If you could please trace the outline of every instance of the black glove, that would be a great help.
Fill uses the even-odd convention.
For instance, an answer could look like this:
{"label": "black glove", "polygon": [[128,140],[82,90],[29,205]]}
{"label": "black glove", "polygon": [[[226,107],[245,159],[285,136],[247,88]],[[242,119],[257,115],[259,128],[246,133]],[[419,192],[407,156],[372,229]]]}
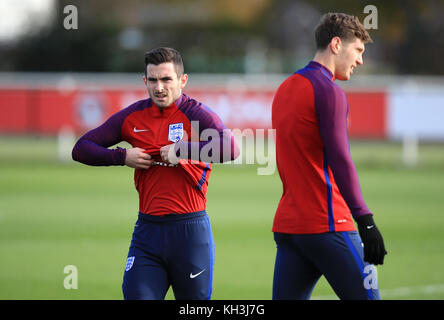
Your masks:
{"label": "black glove", "polygon": [[364,245],[364,260],[374,265],[383,264],[384,256],[388,253],[385,249],[384,242],[381,234],[374,222],[373,218],[371,214],[367,214],[360,217],[356,219],[358,226],[359,233],[362,241]]}

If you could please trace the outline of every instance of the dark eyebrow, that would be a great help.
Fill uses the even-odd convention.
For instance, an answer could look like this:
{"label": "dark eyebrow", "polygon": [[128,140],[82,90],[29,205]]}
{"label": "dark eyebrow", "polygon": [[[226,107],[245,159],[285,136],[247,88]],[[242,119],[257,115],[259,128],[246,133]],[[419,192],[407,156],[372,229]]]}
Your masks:
{"label": "dark eyebrow", "polygon": [[[163,81],[172,80],[172,77],[166,76],[168,77],[163,77],[159,79],[159,80]],[[149,77],[148,76],[148,81],[156,81],[158,80],[157,78]]]}

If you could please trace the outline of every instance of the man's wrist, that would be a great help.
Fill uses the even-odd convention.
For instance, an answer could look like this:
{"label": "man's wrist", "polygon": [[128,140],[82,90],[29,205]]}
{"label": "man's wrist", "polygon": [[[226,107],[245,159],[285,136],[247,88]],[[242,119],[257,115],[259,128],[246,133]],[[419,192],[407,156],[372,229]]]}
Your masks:
{"label": "man's wrist", "polygon": [[375,224],[373,219],[373,215],[371,214],[366,214],[357,218],[356,221],[359,227],[360,226],[368,226],[373,225]]}
{"label": "man's wrist", "polygon": [[119,165],[124,166],[126,163],[126,149],[119,147],[117,147],[117,148],[113,150],[113,159],[114,165]]}

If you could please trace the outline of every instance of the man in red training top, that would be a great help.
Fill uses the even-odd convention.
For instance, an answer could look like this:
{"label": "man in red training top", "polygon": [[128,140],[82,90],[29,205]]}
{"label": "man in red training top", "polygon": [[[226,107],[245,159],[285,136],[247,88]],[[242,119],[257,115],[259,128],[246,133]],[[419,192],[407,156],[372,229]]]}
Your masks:
{"label": "man in red training top", "polygon": [[[275,95],[272,108],[272,124],[276,132],[276,143],[277,165],[284,190],[274,218],[273,230],[277,248],[273,286],[273,299],[309,299],[316,283],[323,274],[340,299],[379,299],[376,272],[373,264],[382,264],[386,252],[383,239],[373,220],[372,214],[363,200],[356,170],[350,154],[347,127],[348,105],[345,93],[333,80],[348,80],[356,67],[364,62],[362,58],[366,43],[371,42],[370,36],[356,17],[340,13],[329,13],[323,16],[315,32],[317,51],[312,62],[282,82]],[[353,219],[358,223],[359,235],[356,229]]]}
{"label": "man in red training top", "polygon": [[[125,299],[163,299],[171,284],[176,299],[211,299],[214,256],[214,245],[210,222],[205,210],[208,181],[212,166],[210,162],[221,162],[235,159],[240,153],[234,137],[217,115],[206,106],[182,93],[188,79],[180,53],[172,48],[157,48],[145,54],[145,75],[144,80],[150,98],[136,102],[110,117],[105,123],[82,136],[76,144],[72,153],[73,159],[82,163],[95,166],[126,165],[135,169],[134,180],[139,196],[139,212],[127,258],[122,288]],[[191,137],[200,137],[203,130],[209,130],[213,133],[207,141],[192,141]],[[128,149],[108,149],[123,140],[133,145]]]}

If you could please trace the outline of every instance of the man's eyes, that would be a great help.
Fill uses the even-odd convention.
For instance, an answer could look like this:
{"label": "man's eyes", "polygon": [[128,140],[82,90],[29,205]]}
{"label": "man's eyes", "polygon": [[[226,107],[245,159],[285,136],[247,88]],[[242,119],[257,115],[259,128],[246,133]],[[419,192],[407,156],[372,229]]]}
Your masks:
{"label": "man's eyes", "polygon": [[[158,79],[163,82],[168,82],[173,80],[170,78],[160,78],[162,79]],[[159,80],[154,78],[149,78],[148,81],[151,82],[156,82]]]}

